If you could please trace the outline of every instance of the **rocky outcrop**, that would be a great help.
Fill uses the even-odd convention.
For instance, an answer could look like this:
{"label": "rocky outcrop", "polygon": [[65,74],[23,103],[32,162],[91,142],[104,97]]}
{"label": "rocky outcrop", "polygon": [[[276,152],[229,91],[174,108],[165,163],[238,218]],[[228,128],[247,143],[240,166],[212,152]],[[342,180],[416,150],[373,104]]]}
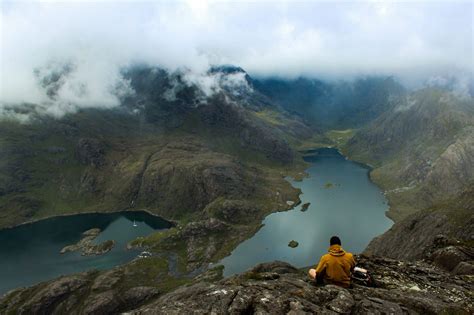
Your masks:
{"label": "rocky outcrop", "polygon": [[309,209],[310,205],[309,201],[308,203],[305,203],[302,205],[300,210],[303,212],[307,211]]}
{"label": "rocky outcrop", "polygon": [[133,314],[303,314],[307,313],[342,314],[364,314],[371,313],[404,314],[438,314],[444,312],[467,314],[474,311],[472,300],[474,298],[472,281],[459,277],[452,277],[433,267],[422,263],[407,263],[386,259],[361,257],[358,262],[373,273],[377,282],[377,288],[372,288],[356,285],[350,290],[331,285],[321,287],[308,280],[305,273],[286,263],[278,262],[262,264],[243,274],[213,283],[199,282],[178,289],[161,297],[150,304],[131,312]]}
{"label": "rocky outcrop", "polygon": [[256,175],[248,174],[246,169],[229,155],[211,153],[199,144],[187,143],[183,146],[170,144],[150,156],[142,172],[137,174],[137,178],[132,184],[134,189],[138,189],[131,197],[132,201],[161,209],[163,215],[175,217],[187,213],[187,214],[204,209],[207,205],[218,197],[233,198],[245,198],[251,194]]}
{"label": "rocky outcrop", "polygon": [[451,272],[461,262],[468,262],[474,259],[472,243],[474,239],[474,188],[469,188],[457,197],[446,202],[418,212],[409,216],[401,221],[396,223],[384,234],[373,239],[366,249],[365,253],[404,260],[412,260],[423,259],[436,262],[440,266]]}
{"label": "rocky outcrop", "polygon": [[[240,141],[240,145],[265,154],[267,158],[280,162],[287,163],[292,162],[294,157],[294,153],[290,146],[284,138],[279,130],[272,126],[260,120],[255,119],[255,115],[253,115],[244,109],[230,102],[223,96],[213,97],[211,103],[198,109],[200,116],[207,126],[212,126],[221,128],[224,133],[235,135],[237,134]],[[301,124],[301,129],[308,128]]]}
{"label": "rocky outcrop", "polygon": [[297,241],[293,240],[291,240],[288,244],[289,247],[294,248],[298,247],[299,243]]}
{"label": "rocky outcrop", "polygon": [[[98,277],[95,281],[91,280],[97,275],[97,272],[88,272],[70,276],[65,276],[50,282],[43,286],[40,290],[22,289],[12,291],[5,296],[0,301],[0,314],[51,314],[114,314],[137,307],[150,299],[159,295],[160,291],[153,287],[143,286],[136,286],[120,293],[115,289],[109,288],[108,290],[100,291],[96,284]],[[82,296],[87,296],[86,300],[81,303]]]}
{"label": "rocky outcrop", "polygon": [[88,301],[83,310],[83,314],[112,314],[122,311],[125,305],[128,307],[132,307],[140,304],[159,294],[159,290],[152,287],[141,286],[135,287],[128,290],[124,293],[120,295],[113,290],[106,291],[93,296]]}
{"label": "rocky outcrop", "polygon": [[60,314],[70,309],[71,305],[70,301],[74,301],[79,296],[84,293],[90,283],[90,277],[93,273],[88,272],[60,278],[50,282],[39,290],[23,289],[12,291],[5,296],[0,301],[0,313],[5,314]]}
{"label": "rocky outcrop", "polygon": [[99,244],[93,244],[93,240],[100,234],[101,230],[96,228],[85,231],[82,235],[82,239],[77,243],[72,245],[65,246],[60,252],[62,254],[75,251],[80,251],[82,256],[96,255],[100,255],[104,254],[108,252],[113,248],[115,244],[115,240],[108,240],[103,242]]}
{"label": "rocky outcrop", "polygon": [[448,231],[453,229],[446,215],[438,213],[431,213],[419,212],[395,224],[384,234],[373,239],[365,250],[366,253],[389,257],[391,258],[407,260],[413,260],[425,258],[427,253],[433,246],[435,240],[438,235],[442,235]]}
{"label": "rocky outcrop", "polygon": [[474,273],[471,273],[474,259],[474,249],[464,246],[446,246],[448,247],[441,248],[435,251],[431,254],[430,258],[434,264],[449,271],[452,271],[456,274],[474,274]]}
{"label": "rocky outcrop", "polygon": [[78,142],[76,148],[76,156],[79,161],[83,164],[92,166],[96,168],[103,166],[105,163],[105,153],[104,144],[98,140],[93,138],[81,138]]}
{"label": "rocky outcrop", "polygon": [[[238,243],[243,240],[252,228],[238,228],[218,219],[212,218],[188,223],[184,227],[176,229],[163,236],[158,242],[153,242],[150,249],[154,251],[170,253],[175,252],[182,255],[182,258],[185,263],[185,267],[184,274],[191,273],[207,268],[208,264],[215,260],[220,255],[227,254],[224,249]],[[138,247],[149,247],[146,239],[136,242],[134,242],[130,245]],[[171,270],[171,272],[177,275],[176,271]]]}
{"label": "rocky outcrop", "polygon": [[[309,280],[305,269],[300,270],[284,262],[263,263],[244,273],[224,279],[220,276],[222,269],[217,267],[199,275],[189,283],[175,289],[176,283],[166,290],[159,289],[162,278],[154,280],[147,277],[142,279],[146,284],[133,281],[124,286],[123,281],[141,273],[147,264],[138,265],[134,272],[127,265],[110,271],[82,273],[57,279],[28,288],[11,291],[0,299],[0,314],[109,314],[123,312],[130,314],[303,314],[307,313],[326,314],[436,314],[444,313],[471,314],[474,310],[474,284],[472,276],[452,275],[434,266],[424,262],[405,262],[377,257],[360,256],[356,258],[358,265],[369,270],[375,280],[375,287],[367,287],[354,284],[352,288],[346,289],[332,285],[316,286],[313,281]],[[138,264],[139,260],[128,265]]]}
{"label": "rocky outcrop", "polygon": [[444,152],[434,161],[426,176],[426,184],[433,192],[441,192],[448,195],[456,194],[466,188],[474,178],[474,125],[456,139],[455,142],[448,146]]}
{"label": "rocky outcrop", "polygon": [[358,130],[343,149],[349,157],[375,166],[370,177],[385,190],[390,203],[389,217],[397,221],[417,211],[454,197],[470,186],[474,178],[474,117],[472,109],[473,98],[461,98],[445,90],[434,88],[427,88],[409,94],[395,102],[393,107],[382,114],[368,125]]}

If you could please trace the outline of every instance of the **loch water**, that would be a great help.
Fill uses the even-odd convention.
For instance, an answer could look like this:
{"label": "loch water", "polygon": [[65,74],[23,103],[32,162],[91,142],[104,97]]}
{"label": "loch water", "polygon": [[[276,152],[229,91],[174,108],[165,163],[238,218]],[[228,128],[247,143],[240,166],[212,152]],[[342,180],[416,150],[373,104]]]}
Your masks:
{"label": "loch water", "polygon": [[[137,237],[147,235],[155,231],[172,227],[171,223],[160,218],[141,211],[92,214],[83,214],[55,217],[23,225],[8,229],[0,230],[0,295],[12,289],[33,284],[60,276],[92,269],[108,269],[127,262],[136,257],[139,252],[126,249],[126,244]],[[108,240],[115,240],[115,246],[111,251],[99,256],[83,256],[78,252],[60,254],[60,250],[65,246],[74,244],[80,240],[83,232],[92,228],[99,228],[103,231],[93,242],[98,243]]]}
{"label": "loch water", "polygon": [[[277,260],[285,261],[298,267],[303,267],[316,264],[320,256],[327,253],[329,238],[334,235],[340,236],[344,250],[356,253],[361,253],[372,239],[389,229],[393,222],[386,217],[385,213],[388,209],[387,201],[379,188],[370,180],[369,175],[370,170],[367,166],[348,160],[335,149],[325,148],[309,151],[304,160],[312,164],[306,171],[310,176],[299,182],[289,179],[293,186],[301,189],[302,193],[300,197],[302,203],[289,211],[273,213],[267,216],[263,222],[264,226],[252,237],[239,245],[230,255],[219,262],[225,267],[223,275],[227,276],[245,271],[259,263]],[[301,205],[308,202],[312,203],[306,212],[301,212]],[[292,248],[287,245],[292,239],[299,243],[298,247]]]}
{"label": "loch water", "polygon": [[[335,149],[319,149],[308,152],[305,160],[312,165],[307,169],[308,177],[299,182],[289,179],[293,186],[301,189],[301,204],[289,211],[272,213],[263,220],[264,226],[252,237],[239,245],[230,255],[219,262],[225,267],[224,276],[242,272],[259,263],[280,260],[288,262],[298,267],[303,267],[315,264],[321,255],[327,252],[329,238],[333,235],[339,235],[346,250],[356,253],[362,252],[372,238],[383,233],[392,226],[392,221],[385,216],[388,206],[387,201],[381,191],[369,178],[369,168],[361,164],[348,160]],[[108,269],[127,262],[136,257],[139,252],[135,250],[126,250],[126,244],[137,237],[148,235],[158,230],[170,228],[173,224],[160,218],[141,211],[111,213],[87,214],[55,217],[0,231],[0,295],[12,289],[33,284],[60,276],[92,269]],[[81,233],[92,228],[99,228],[103,231],[94,242],[98,243],[110,239],[117,241],[114,247],[110,252],[100,256],[81,256],[79,252],[60,254],[60,250],[65,246],[74,244],[81,239]],[[312,203],[307,211],[301,212],[301,205],[308,202]],[[292,248],[287,245],[292,240],[298,241],[299,247]]]}

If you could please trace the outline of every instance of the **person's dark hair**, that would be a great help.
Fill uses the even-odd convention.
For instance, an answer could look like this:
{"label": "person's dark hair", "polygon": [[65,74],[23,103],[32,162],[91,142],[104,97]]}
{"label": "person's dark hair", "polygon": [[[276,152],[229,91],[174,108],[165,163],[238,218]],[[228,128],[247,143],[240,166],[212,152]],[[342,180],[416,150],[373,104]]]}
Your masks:
{"label": "person's dark hair", "polygon": [[332,236],[330,240],[330,245],[341,245],[341,241],[339,237],[337,236]]}

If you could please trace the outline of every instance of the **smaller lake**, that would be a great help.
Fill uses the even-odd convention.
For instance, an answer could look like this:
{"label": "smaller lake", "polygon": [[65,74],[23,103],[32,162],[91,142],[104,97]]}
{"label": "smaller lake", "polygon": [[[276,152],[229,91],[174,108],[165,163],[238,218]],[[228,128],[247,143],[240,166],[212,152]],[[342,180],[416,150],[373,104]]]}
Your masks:
{"label": "smaller lake", "polygon": [[[302,190],[300,197],[302,204],[310,202],[310,208],[305,212],[300,211],[301,205],[290,211],[273,213],[267,216],[263,222],[264,226],[251,238],[240,244],[230,255],[219,262],[225,267],[223,275],[227,276],[245,271],[259,263],[280,260],[284,261],[299,267],[311,266],[317,263],[321,255],[327,253],[330,237],[336,235],[341,237],[343,249],[355,253],[360,253],[374,237],[383,233],[392,226],[392,221],[385,216],[388,206],[387,201],[381,191],[368,177],[369,169],[361,164],[348,160],[336,150],[327,148],[313,151],[304,159],[312,164],[310,168],[305,171],[311,175],[300,182],[290,181],[292,185]],[[299,242],[299,246],[291,249],[287,244],[292,240]]]}
{"label": "smaller lake", "polygon": [[[11,289],[23,286],[27,286],[63,275],[79,272],[91,269],[107,269],[128,262],[137,256],[137,250],[126,250],[126,243],[140,236],[146,236],[158,230],[170,228],[172,223],[142,211],[131,212],[104,213],[98,214],[84,214],[55,217],[5,230],[0,230],[0,295]],[[107,240],[115,240],[115,246],[111,251],[99,256],[81,256],[80,252],[71,252],[60,255],[60,250],[65,246],[74,244],[80,240],[83,232],[92,228],[99,228],[103,231],[93,242],[101,242]]]}

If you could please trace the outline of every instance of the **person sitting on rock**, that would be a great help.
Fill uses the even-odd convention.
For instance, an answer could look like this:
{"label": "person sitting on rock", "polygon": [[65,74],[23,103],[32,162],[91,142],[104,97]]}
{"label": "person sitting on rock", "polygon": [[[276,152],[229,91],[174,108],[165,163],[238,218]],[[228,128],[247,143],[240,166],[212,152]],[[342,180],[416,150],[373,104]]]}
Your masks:
{"label": "person sitting on rock", "polygon": [[349,287],[351,284],[351,274],[356,264],[356,263],[352,254],[343,250],[341,246],[341,240],[337,235],[330,238],[330,246],[328,251],[329,253],[322,256],[316,268],[317,269],[310,269],[308,273],[310,278],[314,280],[319,284],[332,284],[344,287]]}

